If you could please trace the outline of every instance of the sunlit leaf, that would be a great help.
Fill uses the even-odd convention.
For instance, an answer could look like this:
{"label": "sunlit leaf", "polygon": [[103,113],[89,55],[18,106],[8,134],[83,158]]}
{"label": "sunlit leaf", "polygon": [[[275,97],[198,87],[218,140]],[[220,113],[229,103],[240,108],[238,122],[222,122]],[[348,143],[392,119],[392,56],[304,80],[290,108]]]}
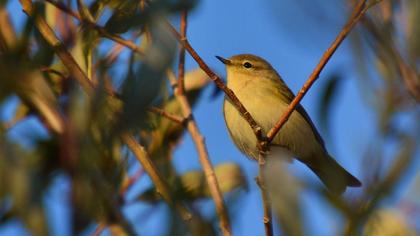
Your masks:
{"label": "sunlit leaf", "polygon": [[125,1],[121,1],[119,5],[114,10],[113,14],[105,24],[105,28],[111,33],[121,34],[127,31],[134,26],[143,24],[144,22],[142,15],[135,15],[138,9],[139,1],[135,0],[129,0]]}
{"label": "sunlit leaf", "polygon": [[[179,177],[181,184],[181,189],[178,190],[180,197],[191,199],[207,198],[211,197],[210,192],[206,180],[204,172],[200,170],[195,171],[190,171],[185,173]],[[214,169],[217,180],[218,180],[221,191],[225,194],[232,191],[242,188],[247,188],[247,183],[245,179],[244,175],[241,169],[237,164],[231,163],[223,163],[223,164],[216,165]],[[160,199],[159,195],[155,192],[154,188],[147,190],[137,198],[140,200],[145,201],[149,201],[154,202]]]}
{"label": "sunlit leaf", "polygon": [[363,230],[363,235],[366,236],[413,236],[417,235],[415,229],[409,225],[406,219],[400,214],[394,210],[386,209],[379,209],[370,216]]}
{"label": "sunlit leaf", "polygon": [[0,53],[8,48],[10,48],[9,49],[14,47],[16,43],[16,34],[12,24],[11,21],[9,13],[3,8],[0,5]]}
{"label": "sunlit leaf", "polygon": [[409,0],[404,2],[404,4],[406,7],[408,12],[407,13],[407,30],[406,28],[407,38],[408,52],[411,58],[411,59],[414,63],[419,60],[420,56],[420,43],[419,45],[420,37],[420,28],[418,24],[419,21],[420,23],[420,2],[416,0]]}

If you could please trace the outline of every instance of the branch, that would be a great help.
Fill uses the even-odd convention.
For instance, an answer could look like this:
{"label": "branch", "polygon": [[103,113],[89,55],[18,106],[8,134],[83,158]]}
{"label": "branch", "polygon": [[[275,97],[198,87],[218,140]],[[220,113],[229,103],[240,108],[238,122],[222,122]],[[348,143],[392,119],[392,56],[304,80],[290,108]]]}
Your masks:
{"label": "branch", "polygon": [[[45,20],[39,17],[36,17],[35,22],[37,28],[41,34],[48,43],[55,51],[57,55],[63,63],[67,68],[72,76],[78,81],[84,90],[88,94],[92,94],[94,85],[93,84],[80,67],[75,60],[55,34],[53,30],[49,27]],[[20,0],[22,6],[25,13],[30,17],[34,17],[34,9],[31,0]]]}
{"label": "branch", "polygon": [[133,42],[129,40],[126,40],[118,35],[109,33],[102,27],[98,25],[94,22],[87,21],[82,19],[79,14],[75,12],[71,9],[69,8],[61,2],[57,2],[54,0],[43,0],[51,4],[66,13],[72,16],[77,19],[83,24],[95,30],[103,37],[107,38],[124,46],[128,48],[141,55],[144,55],[143,51]]}
{"label": "branch", "polygon": [[191,220],[192,216],[186,207],[177,201],[174,200],[171,193],[170,188],[168,184],[160,174],[157,168],[151,160],[147,152],[143,146],[139,145],[133,136],[128,134],[122,134],[121,137],[124,142],[134,154],[137,160],[141,163],[143,168],[148,174],[152,180],[155,185],[158,192],[168,204],[175,207],[175,208],[180,214],[183,220]]}
{"label": "branch", "polygon": [[223,235],[232,235],[231,230],[229,219],[222,195],[217,179],[215,175],[213,167],[210,161],[207,149],[205,145],[204,138],[201,134],[197,125],[193,117],[190,105],[185,95],[177,91],[179,89],[177,83],[175,75],[170,71],[168,70],[167,74],[171,84],[174,89],[174,95],[177,100],[180,104],[184,117],[188,117],[187,122],[187,128],[193,140],[199,156],[199,159],[206,177],[206,180],[209,187],[210,193],[215,203],[217,213],[219,217],[220,221],[220,227]]}
{"label": "branch", "polygon": [[189,42],[187,38],[182,37],[182,35],[168,22],[166,22],[168,27],[171,31],[180,44],[185,48],[197,63],[199,66],[209,77],[216,85],[220,89],[225,93],[241,114],[244,118],[248,122],[255,134],[258,140],[262,141],[264,139],[262,135],[262,130],[260,126],[256,122],[250,114],[239,100],[232,90],[227,87],[219,76],[210,69],[210,68],[198,54],[194,49]]}
{"label": "branch", "polygon": [[267,134],[267,142],[270,143],[279,131],[287,121],[292,113],[295,109],[316,80],[318,79],[321,72],[339,46],[361,18],[364,14],[372,5],[366,6],[366,0],[361,0],[356,6],[351,15],[348,21],[343,28],[331,45],[324,54],[321,58],[318,64],[313,71],[297,95],[289,105],[286,110],[281,116],[278,121],[274,126]]}
{"label": "branch", "polygon": [[159,108],[155,107],[151,107],[147,109],[149,112],[153,112],[154,113],[162,116],[166,118],[179,124],[184,124],[186,119],[184,119],[181,117],[174,114],[169,113]]}
{"label": "branch", "polygon": [[271,202],[268,195],[263,172],[264,171],[265,159],[264,154],[260,153],[258,162],[259,166],[259,175],[256,179],[256,181],[261,191],[261,196],[263,203],[263,208],[264,214],[263,221],[264,225],[265,233],[266,236],[273,236],[272,217],[271,206]]}
{"label": "branch", "polygon": [[[126,133],[121,134],[121,138],[134,154],[145,170],[151,178],[157,189],[167,203],[175,208],[184,220],[190,220],[192,216],[188,209],[182,204],[174,200],[171,194],[170,188],[168,184],[165,180],[159,173],[156,167],[149,157],[143,146],[139,145],[132,135]],[[37,17],[35,21],[37,29],[55,51],[56,53],[72,76],[82,85],[82,87],[88,96],[92,96],[94,91],[94,85],[85,74],[69,52],[66,49],[50,27],[47,24],[44,19]],[[31,0],[20,0],[23,9],[28,16],[34,17],[33,5]]]}
{"label": "branch", "polygon": [[[180,51],[178,69],[178,82],[176,79],[174,74],[169,69],[167,72],[167,76],[174,90],[174,95],[181,107],[184,117],[187,117],[186,124],[187,128],[192,138],[198,153],[200,162],[206,177],[206,180],[209,187],[210,193],[214,201],[216,207],[216,211],[220,221],[220,228],[224,236],[225,235],[232,235],[231,228],[228,215],[218,181],[214,172],[214,169],[210,161],[204,139],[194,119],[192,112],[191,107],[185,94],[184,87],[185,54],[185,48],[181,48]],[[183,10],[181,17],[181,22],[180,26],[181,30],[181,34],[179,34],[181,41],[186,41],[187,19],[187,11]],[[178,33],[171,25],[170,27],[174,32]]]}
{"label": "branch", "polygon": [[[181,46],[179,54],[178,73],[178,92],[182,94],[186,93],[185,92],[184,76],[185,74],[185,48]],[[187,11],[183,10],[181,14],[180,33],[183,40],[186,39],[187,23]]]}

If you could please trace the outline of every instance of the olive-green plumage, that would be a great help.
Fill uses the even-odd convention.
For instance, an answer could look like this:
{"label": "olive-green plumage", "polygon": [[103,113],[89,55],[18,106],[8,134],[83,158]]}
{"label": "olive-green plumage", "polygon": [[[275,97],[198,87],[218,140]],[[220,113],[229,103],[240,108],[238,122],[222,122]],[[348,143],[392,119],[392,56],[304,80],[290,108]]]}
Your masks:
{"label": "olive-green plumage", "polygon": [[[227,73],[227,85],[235,94],[266,134],[271,129],[293,99],[294,95],[271,65],[263,59],[257,56],[249,54],[240,54],[227,59],[216,57],[226,65]],[[347,186],[361,186],[360,181],[349,173],[334,160],[328,153],[325,147],[324,142],[310,118],[303,107],[299,105],[281,130],[275,137],[270,147],[269,157],[284,155],[285,151],[308,166],[321,180],[331,192],[339,194],[345,191]],[[257,141],[255,135],[245,119],[241,115],[227,97],[225,97],[224,106],[224,117],[231,137],[238,148],[250,158],[257,159],[259,152],[256,145]]]}

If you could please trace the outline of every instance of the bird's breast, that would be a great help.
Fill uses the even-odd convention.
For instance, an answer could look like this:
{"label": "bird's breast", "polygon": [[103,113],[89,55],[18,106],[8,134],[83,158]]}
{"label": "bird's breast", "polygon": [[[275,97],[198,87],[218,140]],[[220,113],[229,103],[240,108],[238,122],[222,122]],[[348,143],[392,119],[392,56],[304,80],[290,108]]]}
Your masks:
{"label": "bird's breast", "polygon": [[[281,91],[274,85],[269,83],[269,81],[265,84],[255,84],[252,80],[245,86],[234,86],[230,87],[256,122],[261,126],[263,132],[266,133],[273,127],[279,118],[287,108],[288,104],[277,94]],[[301,160],[309,158],[320,151],[320,146],[317,142],[310,126],[301,114],[296,111],[294,111],[287,122],[282,129],[273,140],[273,144],[280,146],[285,147]],[[224,115],[227,127],[231,137],[238,148],[249,157],[256,159],[258,158],[257,140],[249,124],[228,98],[225,98],[224,105]]]}

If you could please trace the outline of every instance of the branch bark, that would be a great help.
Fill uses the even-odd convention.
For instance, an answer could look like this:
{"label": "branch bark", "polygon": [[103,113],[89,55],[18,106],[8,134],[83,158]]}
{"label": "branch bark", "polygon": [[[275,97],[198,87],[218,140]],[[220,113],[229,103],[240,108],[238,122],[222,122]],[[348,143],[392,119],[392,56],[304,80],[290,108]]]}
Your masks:
{"label": "branch bark", "polygon": [[[185,93],[184,74],[185,76],[185,49],[184,47],[180,47],[179,53],[178,72],[178,91],[181,95]],[[187,11],[183,10],[181,14],[180,31],[181,37],[186,40],[187,22]]]}
{"label": "branch bark", "polygon": [[225,235],[232,235],[231,228],[227,211],[218,182],[214,172],[214,169],[210,161],[207,149],[205,143],[204,138],[201,134],[192,114],[191,107],[186,97],[183,93],[178,92],[179,89],[178,86],[179,81],[177,81],[175,75],[170,71],[168,71],[167,74],[171,84],[175,91],[174,92],[175,97],[180,104],[184,117],[186,117],[187,124],[187,128],[192,137],[198,153],[200,162],[203,168],[206,178],[207,183],[209,187],[210,193],[215,203],[216,209],[220,222],[220,228],[224,236]]}
{"label": "branch bark", "polygon": [[345,25],[331,45],[326,51],[321,58],[318,64],[315,68],[311,74],[308,79],[300,90],[297,95],[289,105],[285,112],[281,116],[278,121],[274,126],[267,134],[267,139],[268,145],[284,125],[287,121],[292,113],[295,109],[316,80],[318,79],[320,74],[327,63],[346,37],[354,27],[371,5],[366,6],[366,0],[361,0],[355,7],[349,19]]}
{"label": "branch bark", "polygon": [[262,140],[266,139],[262,136],[262,130],[261,128],[250,114],[239,100],[232,90],[227,87],[219,76],[214,72],[210,68],[198,54],[189,42],[187,38],[182,37],[182,35],[167,21],[167,26],[171,31],[180,44],[184,47],[197,63],[199,66],[209,77],[216,85],[220,89],[225,93],[245,119],[247,120],[255,134],[258,140]]}
{"label": "branch bark", "polygon": [[263,170],[264,172],[265,160],[264,154],[260,153],[258,162],[259,166],[259,175],[256,180],[257,183],[260,188],[261,192],[261,197],[263,204],[263,210],[264,214],[263,221],[265,233],[266,236],[272,236],[273,234],[272,219],[271,202],[268,195]]}

